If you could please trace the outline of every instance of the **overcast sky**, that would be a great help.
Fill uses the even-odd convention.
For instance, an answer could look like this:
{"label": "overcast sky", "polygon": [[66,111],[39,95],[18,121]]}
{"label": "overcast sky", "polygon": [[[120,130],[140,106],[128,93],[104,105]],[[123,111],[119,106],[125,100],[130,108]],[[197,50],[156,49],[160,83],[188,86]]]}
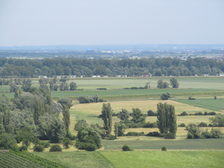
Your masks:
{"label": "overcast sky", "polygon": [[109,44],[224,44],[224,0],[0,0],[0,46],[25,45],[86,45]]}

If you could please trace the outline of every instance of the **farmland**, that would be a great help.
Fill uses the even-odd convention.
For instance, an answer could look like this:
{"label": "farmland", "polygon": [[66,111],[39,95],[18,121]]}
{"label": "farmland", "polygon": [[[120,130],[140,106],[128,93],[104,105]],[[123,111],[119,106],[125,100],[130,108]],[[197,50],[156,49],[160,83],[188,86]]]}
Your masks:
{"label": "farmland", "polygon": [[192,100],[183,99],[179,99],[176,101],[183,103],[191,105],[198,107],[205,108],[210,110],[219,111],[224,111],[224,99],[220,98],[221,99],[209,99],[203,98],[205,99],[200,98],[202,99],[198,99],[191,101]]}

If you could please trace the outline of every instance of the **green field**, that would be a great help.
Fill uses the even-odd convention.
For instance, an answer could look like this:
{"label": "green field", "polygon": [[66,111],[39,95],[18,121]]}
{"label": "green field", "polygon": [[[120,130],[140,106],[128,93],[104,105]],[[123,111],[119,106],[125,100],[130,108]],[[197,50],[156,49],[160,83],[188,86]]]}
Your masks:
{"label": "green field", "polygon": [[192,139],[176,140],[169,140],[163,139],[157,140],[159,139],[151,140],[140,140],[141,137],[134,137],[132,138],[128,137],[123,140],[117,140],[113,141],[105,140],[103,141],[103,145],[105,150],[121,150],[122,146],[126,144],[127,145],[131,147],[132,149],[145,150],[160,149],[164,146],[168,148],[168,149],[177,150],[198,150],[207,149],[214,150],[212,149],[220,150],[224,150],[224,139],[200,139],[194,140],[196,139],[190,140]]}
{"label": "green field", "polygon": [[138,151],[126,152],[111,151],[107,152],[102,152],[103,155],[112,162],[115,167],[116,168],[222,168],[224,163],[223,157],[224,153],[224,151],[170,151],[166,152],[156,151]]}
{"label": "green field", "polygon": [[194,100],[182,99],[177,99],[176,101],[187,104],[203,108],[216,111],[223,111],[224,109],[224,99],[198,99]]}
{"label": "green field", "polygon": [[64,152],[60,153],[56,152],[54,153],[34,153],[37,155],[44,158],[48,159],[52,161],[57,162],[69,168],[114,168],[113,165],[98,152]]}
{"label": "green field", "polygon": [[133,151],[129,152],[113,151],[103,151],[101,152],[74,152],[52,153],[35,153],[39,156],[48,159],[52,161],[58,162],[69,168],[147,168],[178,168],[182,167],[187,168],[222,168],[224,163],[223,157],[224,151],[169,151],[165,152],[159,151]]}

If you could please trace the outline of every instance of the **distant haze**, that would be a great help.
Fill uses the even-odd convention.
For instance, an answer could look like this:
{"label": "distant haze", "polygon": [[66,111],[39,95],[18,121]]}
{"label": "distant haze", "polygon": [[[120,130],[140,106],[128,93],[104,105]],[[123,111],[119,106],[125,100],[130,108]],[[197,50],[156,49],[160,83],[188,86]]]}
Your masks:
{"label": "distant haze", "polygon": [[139,44],[224,44],[224,0],[0,0],[0,46],[15,46],[50,45],[102,45],[115,44],[113,45],[126,44],[132,45]]}

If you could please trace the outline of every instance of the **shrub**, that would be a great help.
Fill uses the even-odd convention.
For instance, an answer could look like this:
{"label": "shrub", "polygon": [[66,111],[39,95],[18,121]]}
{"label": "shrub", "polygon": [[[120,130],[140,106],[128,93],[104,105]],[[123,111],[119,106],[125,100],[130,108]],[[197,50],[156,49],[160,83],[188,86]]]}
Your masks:
{"label": "shrub", "polygon": [[201,133],[198,127],[194,124],[189,124],[186,128],[187,132],[188,130],[187,137],[189,139],[196,139],[200,138],[201,134]]}
{"label": "shrub", "polygon": [[167,151],[167,148],[163,146],[161,149],[161,151]]}
{"label": "shrub", "polygon": [[160,99],[163,100],[167,100],[171,97],[169,93],[165,93],[161,95]]}
{"label": "shrub", "polygon": [[188,114],[188,113],[184,111],[185,112],[180,113],[179,116],[187,116]]}
{"label": "shrub", "polygon": [[131,151],[131,148],[127,145],[123,145],[122,150],[125,151]]}
{"label": "shrub", "polygon": [[0,149],[6,149],[17,150],[17,143],[13,135],[5,133],[3,134],[1,134],[0,137]]}
{"label": "shrub", "polygon": [[65,149],[66,147],[66,149],[70,147],[68,146],[72,144],[70,139],[69,138],[65,138],[63,141],[63,145]]}
{"label": "shrub", "polygon": [[98,88],[95,90],[107,90],[107,88]]}
{"label": "shrub", "polygon": [[101,102],[103,102],[105,101],[97,96],[91,97],[84,97],[82,96],[78,98],[78,100],[80,104],[87,103]]}
{"label": "shrub", "polygon": [[90,143],[86,142],[88,143],[82,142],[78,142],[77,141],[76,146],[78,149],[83,149],[87,151],[94,151],[99,148],[94,144]]}
{"label": "shrub", "polygon": [[160,133],[156,131],[152,132],[149,132],[149,133],[145,135],[148,136],[160,137]]}
{"label": "shrub", "polygon": [[188,97],[188,100],[196,100],[196,98],[190,97]]}
{"label": "shrub", "polygon": [[19,147],[18,150],[21,151],[27,151],[28,147],[25,145],[23,145]]}
{"label": "shrub", "polygon": [[152,111],[153,110],[148,110],[147,115],[150,116],[157,116],[157,113]]}
{"label": "shrub", "polygon": [[125,135],[128,136],[144,136],[144,132],[129,132]]}
{"label": "shrub", "polygon": [[48,142],[39,142],[37,143],[45,148],[48,148],[50,145],[50,143]]}
{"label": "shrub", "polygon": [[42,145],[35,145],[33,149],[35,153],[36,152],[43,152],[44,148]]}
{"label": "shrub", "polygon": [[198,124],[198,127],[207,127],[208,125],[206,124],[208,123],[202,122]]}
{"label": "shrub", "polygon": [[53,145],[53,147],[52,145],[49,151],[50,152],[61,152],[62,150],[61,146],[57,145]]}
{"label": "shrub", "polygon": [[187,126],[183,123],[182,123],[177,126],[179,127],[183,127]]}
{"label": "shrub", "polygon": [[176,138],[176,134],[174,133],[170,133],[172,132],[165,134],[164,137],[166,139],[175,139]]}
{"label": "shrub", "polygon": [[216,129],[212,129],[210,133],[211,134],[211,138],[221,138],[223,134],[222,134],[220,130]]}
{"label": "shrub", "polygon": [[218,114],[220,115],[217,115],[214,117],[210,119],[213,126],[219,127],[223,127],[224,125],[224,115],[222,114]]}
{"label": "shrub", "polygon": [[95,150],[101,147],[101,140],[99,134],[92,128],[86,128],[84,129],[83,129],[79,131],[78,132],[76,144],[76,147],[79,149],[89,150],[87,151]]}
{"label": "shrub", "polygon": [[157,127],[157,123],[156,122],[152,123],[148,122],[144,124],[143,127],[144,128],[156,128]]}
{"label": "shrub", "polygon": [[193,115],[205,115],[201,112],[198,112]]}

